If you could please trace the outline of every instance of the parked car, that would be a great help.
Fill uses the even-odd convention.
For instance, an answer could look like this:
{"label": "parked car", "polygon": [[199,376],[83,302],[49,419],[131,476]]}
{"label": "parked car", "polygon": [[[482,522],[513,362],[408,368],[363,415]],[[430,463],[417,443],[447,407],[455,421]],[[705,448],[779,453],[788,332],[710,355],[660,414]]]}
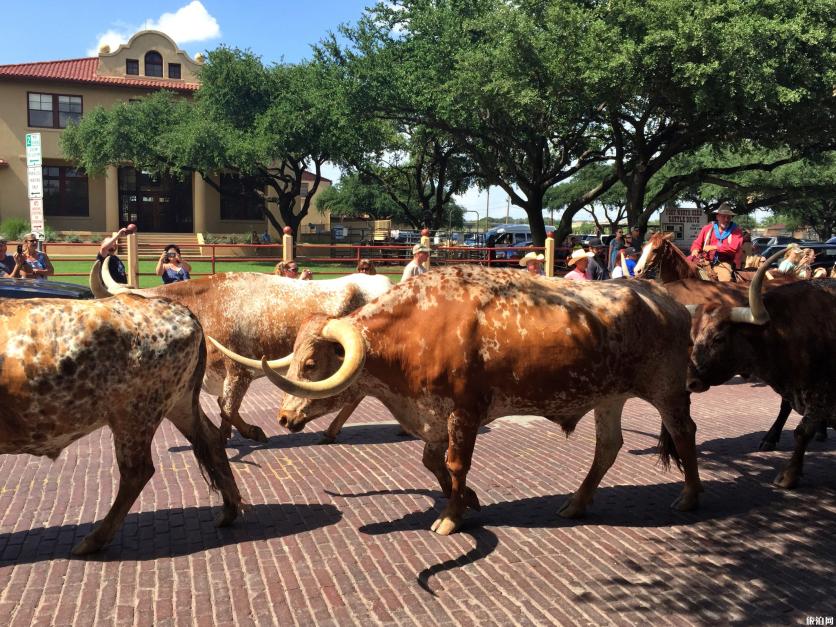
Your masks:
{"label": "parked car", "polygon": [[775,236],[770,238],[766,246],[785,246],[791,243],[800,243],[800,240],[791,236],[786,236],[783,235],[779,236]]}
{"label": "parked car", "polygon": [[[815,260],[811,265],[813,269],[824,267],[829,271],[836,262],[836,243],[804,242],[799,245],[803,248],[809,248],[815,250]],[[762,257],[768,257],[776,253],[780,250],[785,250],[787,245],[779,245],[777,246],[772,246],[764,250]],[[777,266],[779,262],[775,262],[772,266]]]}
{"label": "parked car", "polygon": [[836,237],[831,237],[833,238],[828,239],[826,243],[829,244],[836,244]]}
{"label": "parked car", "polygon": [[63,282],[32,279],[20,279],[4,277],[0,279],[0,298],[15,298],[19,299],[30,298],[55,298],[78,299],[94,299],[93,292],[86,286]]}
{"label": "parked car", "polygon": [[769,246],[769,243],[772,238],[770,237],[753,237],[751,241],[753,246],[754,254],[762,255],[764,250]]}
{"label": "parked car", "polygon": [[[485,246],[489,248],[497,248],[501,250],[490,250],[488,255],[490,260],[499,260],[512,262],[525,254],[524,250],[520,256],[514,256],[515,251],[508,251],[503,249],[515,247],[520,247],[526,242],[532,242],[532,237],[529,225],[506,224],[492,228],[485,233]],[[556,229],[551,226],[546,226],[546,232],[554,231]]]}

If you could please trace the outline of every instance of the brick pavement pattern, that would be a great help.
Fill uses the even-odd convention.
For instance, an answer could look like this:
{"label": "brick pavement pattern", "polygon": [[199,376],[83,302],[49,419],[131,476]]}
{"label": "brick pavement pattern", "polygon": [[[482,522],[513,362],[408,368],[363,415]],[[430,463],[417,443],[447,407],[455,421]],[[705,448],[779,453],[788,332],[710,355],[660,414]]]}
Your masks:
{"label": "brick pavement pattern", "polygon": [[[483,506],[456,536],[438,537],[428,529],[443,504],[434,478],[421,466],[421,442],[399,436],[391,416],[377,401],[365,400],[334,446],[314,446],[329,418],[318,419],[297,435],[282,431],[275,419],[280,393],[262,379],[253,386],[242,407],[243,416],[272,436],[267,444],[253,444],[235,435],[228,448],[240,489],[250,508],[234,527],[218,531],[211,522],[220,497],[210,496],[184,439],[166,422],[155,438],[156,473],[107,550],[89,559],[70,559],[70,549],[110,507],[117,486],[110,431],[102,430],[69,447],[56,462],[25,456],[0,456],[0,624],[13,626],[65,624],[168,625],[364,625],[375,624],[468,625],[800,623],[809,616],[836,615],[832,567],[836,559],[836,539],[831,535],[836,514],[836,438],[811,444],[800,489],[787,493],[770,483],[788,457],[797,416],[791,416],[777,452],[757,453],[758,442],[778,411],[779,398],[767,388],[738,381],[692,398],[701,473],[706,489],[699,512],[682,514],[667,508],[680,491],[682,478],[676,470],[665,472],[654,459],[659,415],[642,401],[628,401],[623,420],[625,444],[584,520],[567,521],[555,516],[562,502],[586,475],[594,450],[594,421],[589,414],[570,438],[542,418],[516,417],[493,422],[479,436],[469,480]],[[215,401],[205,396],[203,405],[217,423]]]}

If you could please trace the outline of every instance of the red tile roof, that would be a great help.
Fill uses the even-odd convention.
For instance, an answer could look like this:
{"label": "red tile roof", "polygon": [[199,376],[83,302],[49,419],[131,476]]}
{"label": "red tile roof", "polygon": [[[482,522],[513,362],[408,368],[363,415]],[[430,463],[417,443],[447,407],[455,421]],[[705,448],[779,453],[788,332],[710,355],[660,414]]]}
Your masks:
{"label": "red tile roof", "polygon": [[166,79],[157,79],[145,77],[101,76],[96,74],[99,61],[98,57],[9,65],[0,65],[0,79],[9,78],[56,81],[120,87],[127,87],[161,89],[168,89],[178,91],[196,91],[200,84]]}
{"label": "red tile roof", "polygon": [[[302,174],[302,182],[312,182],[316,179],[315,174],[305,170]],[[321,181],[332,183],[331,179],[326,178],[326,177],[321,175],[320,177]]]}

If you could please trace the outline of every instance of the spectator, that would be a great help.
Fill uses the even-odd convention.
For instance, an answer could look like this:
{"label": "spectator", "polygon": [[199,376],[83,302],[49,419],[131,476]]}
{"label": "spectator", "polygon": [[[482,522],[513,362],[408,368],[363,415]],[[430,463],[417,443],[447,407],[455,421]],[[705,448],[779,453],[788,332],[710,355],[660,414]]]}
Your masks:
{"label": "spectator", "polygon": [[287,262],[278,262],[274,270],[274,274],[293,279],[306,280],[312,280],[312,272],[308,269],[304,269],[300,275],[298,264],[296,261],[289,261]]}
{"label": "spectator", "polygon": [[368,259],[361,259],[358,264],[356,268],[356,273],[364,273],[370,275],[377,275],[376,269],[372,261]]}
{"label": "spectator", "polygon": [[427,272],[426,263],[429,258],[429,248],[420,243],[414,245],[412,249],[413,258],[405,267],[402,276],[402,281]]}
{"label": "spectator", "polygon": [[629,270],[626,264],[626,258],[624,257],[624,253],[627,249],[622,248],[617,252],[616,257],[612,271],[611,278],[615,279],[622,278],[626,276],[630,276]]}
{"label": "spectator", "polygon": [[54,274],[54,269],[46,253],[38,251],[38,241],[37,237],[34,233],[30,233],[25,236],[23,247],[23,260],[31,269],[31,274],[32,278],[44,280],[49,276]]}
{"label": "spectator", "polygon": [[250,242],[248,242],[252,245],[256,245],[260,243],[260,238],[257,232],[258,231],[253,230],[251,233],[250,238]]}
{"label": "spectator", "polygon": [[641,250],[643,243],[643,238],[639,227],[633,226],[630,233],[632,242],[632,247],[636,250]]}
{"label": "spectator", "polygon": [[592,280],[608,280],[610,276],[607,266],[608,266],[606,257],[607,251],[606,247],[599,238],[593,238],[589,240],[589,246],[594,256],[589,259],[588,266],[588,274]]}
{"label": "spectator", "polygon": [[186,261],[182,259],[181,252],[177,245],[171,244],[166,247],[157,264],[155,271],[157,275],[162,277],[163,283],[166,284],[188,280],[190,279],[191,266]]}
{"label": "spectator", "polygon": [[568,266],[575,266],[575,268],[565,275],[565,279],[586,281],[591,279],[588,272],[588,267],[589,261],[594,255],[594,253],[585,251],[580,248],[573,251],[567,262]]}
{"label": "spectator", "polygon": [[735,214],[728,203],[724,201],[715,212],[717,220],[704,226],[691,246],[691,255],[694,259],[702,257],[708,260],[713,267],[719,281],[729,282],[733,280],[736,262],[742,246],[742,231],[731,219]]}
{"label": "spectator", "polygon": [[544,275],[544,271],[543,264],[545,259],[544,255],[532,251],[528,253],[519,261],[519,265],[525,267],[528,273],[535,276],[540,276]]}
{"label": "spectator", "polygon": [[265,231],[261,234],[260,239],[261,239],[261,243],[266,244],[272,243],[272,239],[267,229],[265,229]]}
{"label": "spectator", "polygon": [[110,257],[108,267],[110,275],[118,283],[127,285],[128,281],[125,266],[116,254],[119,236],[120,237],[130,232],[127,228],[121,228],[114,236],[105,238],[102,242],[98,253],[96,259],[104,264],[105,260]]}
{"label": "spectator", "polygon": [[608,268],[611,272],[616,265],[616,258],[618,253],[621,249],[625,248],[624,235],[623,229],[619,228],[616,230],[615,237],[610,242],[609,246],[608,263]]}
{"label": "spectator", "polygon": [[623,276],[627,276],[631,277],[635,276],[635,267],[640,255],[639,251],[632,247],[630,248],[624,249],[622,257],[622,264]]}
{"label": "spectator", "polygon": [[32,277],[32,269],[26,262],[22,250],[22,246],[18,245],[18,252],[13,256],[7,254],[7,240],[0,238],[0,277],[19,278],[28,278]]}
{"label": "spectator", "polygon": [[0,238],[0,276],[12,276],[16,265],[15,259],[11,255],[7,254],[7,240],[3,238]]}

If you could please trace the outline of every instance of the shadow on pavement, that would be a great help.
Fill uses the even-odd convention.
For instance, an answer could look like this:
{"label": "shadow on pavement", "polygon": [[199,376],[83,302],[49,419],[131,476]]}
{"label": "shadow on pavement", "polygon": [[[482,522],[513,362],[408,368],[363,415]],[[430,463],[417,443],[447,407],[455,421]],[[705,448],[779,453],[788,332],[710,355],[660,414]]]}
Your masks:
{"label": "shadow on pavement", "polygon": [[[241,517],[230,527],[218,528],[214,526],[214,517],[221,508],[208,506],[166,509],[128,514],[113,540],[103,551],[80,559],[95,561],[151,560],[192,554],[227,545],[253,541],[280,538],[335,524],[343,516],[335,506],[327,504],[288,504],[262,504],[249,506]],[[0,566],[71,558],[71,548],[93,529],[94,523],[84,523],[79,525],[67,525],[29,529],[0,535]]]}

